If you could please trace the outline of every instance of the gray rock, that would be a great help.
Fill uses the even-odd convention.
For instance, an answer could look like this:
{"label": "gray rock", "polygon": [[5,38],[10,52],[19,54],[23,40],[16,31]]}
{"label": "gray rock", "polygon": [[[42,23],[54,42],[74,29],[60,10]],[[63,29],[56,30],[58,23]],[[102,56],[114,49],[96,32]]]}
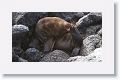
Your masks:
{"label": "gray rock", "polygon": [[54,50],[54,51],[47,54],[40,60],[43,62],[65,62],[69,57],[69,55],[64,52],[60,50]]}
{"label": "gray rock", "polygon": [[22,57],[24,54],[23,48],[22,50],[20,47],[12,47],[12,51],[14,54],[20,56],[18,57]]}
{"label": "gray rock", "polygon": [[54,16],[59,17],[69,22],[73,22],[74,23],[78,21],[79,19],[85,15],[83,12],[51,12],[47,14],[50,16]]}
{"label": "gray rock", "polygon": [[15,54],[14,50],[12,50],[12,62],[18,62],[18,60],[19,56]]}
{"label": "gray rock", "polygon": [[28,12],[26,13],[20,18],[19,19],[17,22],[17,24],[20,24],[28,26],[30,30],[34,28],[35,27],[37,22],[38,22],[38,20],[44,17],[48,16],[49,15],[45,12]]}
{"label": "gray rock", "polygon": [[[102,25],[93,25],[95,26],[90,26],[86,29],[85,34],[85,38],[91,35],[94,35],[98,33],[98,32],[102,27]],[[101,34],[102,34],[102,33],[101,32]]]}
{"label": "gray rock", "polygon": [[103,61],[103,57],[102,48],[98,48],[93,51],[95,52],[93,52],[87,56],[79,56],[71,57],[66,61],[71,62],[99,62]]}
{"label": "gray rock", "polygon": [[28,62],[28,61],[17,55],[15,51],[13,49],[12,52],[12,62]]}
{"label": "gray rock", "polygon": [[16,25],[18,20],[21,18],[22,18],[25,13],[26,12],[12,12],[12,25]]}
{"label": "gray rock", "polygon": [[90,13],[86,15],[79,19],[77,23],[76,22],[76,27],[78,27],[79,31],[84,33],[87,27],[94,25],[102,24],[102,13],[95,12],[91,12],[93,13]]}
{"label": "gray rock", "polygon": [[100,29],[97,33],[98,35],[102,37],[102,29]]}
{"label": "gray rock", "polygon": [[73,49],[71,56],[75,56],[79,55],[80,51],[80,48],[77,47]]}
{"label": "gray rock", "polygon": [[25,53],[25,59],[29,61],[30,62],[39,62],[41,58],[41,53],[39,52],[40,51],[34,48],[30,48],[26,50]]}
{"label": "gray rock", "polygon": [[102,29],[100,29],[97,33],[101,38],[100,42],[96,45],[97,48],[102,47]]}
{"label": "gray rock", "polygon": [[14,25],[12,28],[12,46],[16,46],[24,48],[27,46],[28,39],[29,41],[28,34],[29,30],[27,26],[21,25]]}
{"label": "gray rock", "polygon": [[101,43],[102,39],[99,35],[91,35],[89,36],[83,40],[83,44],[81,48],[80,54],[83,55],[88,55],[89,54],[97,48],[101,46],[103,44],[98,44]]}
{"label": "gray rock", "polygon": [[17,56],[12,57],[12,62],[28,62],[28,61],[16,55]]}
{"label": "gray rock", "polygon": [[18,58],[18,62],[28,62],[28,61],[20,57]]}
{"label": "gray rock", "polygon": [[22,33],[27,32],[29,31],[28,27],[24,25],[14,25],[12,28],[12,34]]}

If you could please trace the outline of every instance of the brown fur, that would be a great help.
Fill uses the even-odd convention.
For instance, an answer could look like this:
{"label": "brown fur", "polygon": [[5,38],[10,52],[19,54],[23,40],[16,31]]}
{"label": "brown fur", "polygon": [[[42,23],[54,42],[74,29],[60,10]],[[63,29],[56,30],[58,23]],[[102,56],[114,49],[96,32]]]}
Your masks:
{"label": "brown fur", "polygon": [[48,52],[53,50],[53,48],[56,49],[64,50],[68,50],[68,51],[73,49],[75,46],[73,38],[70,32],[69,31],[70,29],[73,25],[70,23],[60,18],[56,17],[46,17],[41,19],[40,19],[37,24],[35,31],[37,36],[40,41],[44,43],[44,52]]}

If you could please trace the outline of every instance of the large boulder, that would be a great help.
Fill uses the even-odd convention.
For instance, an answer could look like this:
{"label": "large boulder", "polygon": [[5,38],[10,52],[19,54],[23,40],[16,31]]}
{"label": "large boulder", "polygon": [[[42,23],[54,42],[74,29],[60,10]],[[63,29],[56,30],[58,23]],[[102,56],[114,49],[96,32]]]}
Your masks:
{"label": "large boulder", "polygon": [[41,58],[42,53],[40,52],[38,52],[40,51],[34,48],[30,48],[26,50],[25,53],[25,59],[29,61],[30,62],[38,62],[42,59]]}
{"label": "large boulder", "polygon": [[[15,22],[15,24],[19,25],[20,24],[27,26],[29,28],[29,32],[30,42],[34,37],[35,39],[35,32],[34,31],[36,30],[34,30],[36,26],[36,24],[38,21],[38,20],[47,16],[48,16],[47,12],[17,12],[12,14],[19,14],[15,16],[18,16],[14,18],[17,18],[13,20],[17,20]],[[21,15],[22,14],[24,15]]]}
{"label": "large boulder", "polygon": [[100,62],[104,59],[103,58],[102,48],[98,48],[93,51],[95,52],[93,52],[87,56],[79,56],[71,57],[66,61],[71,62]]}
{"label": "large boulder", "polygon": [[65,62],[69,57],[70,56],[66,53],[60,50],[54,50],[54,51],[47,54],[41,59],[41,62]]}
{"label": "large boulder", "polygon": [[80,48],[79,47],[75,47],[72,51],[72,52],[70,56],[73,56],[71,57],[75,56],[80,55]]}
{"label": "large boulder", "polygon": [[18,57],[23,57],[24,56],[24,52],[23,49],[22,49],[19,47],[12,47],[12,51],[14,54],[20,56]]}
{"label": "large boulder", "polygon": [[27,26],[21,25],[14,25],[12,28],[12,46],[14,47],[18,46],[17,47],[27,48],[25,47],[27,46],[29,41],[27,40],[29,40],[28,35],[29,30]]}
{"label": "large boulder", "polygon": [[19,19],[17,22],[17,24],[22,24],[29,27],[30,30],[34,28],[35,27],[37,22],[38,22],[38,20],[44,17],[48,16],[49,15],[45,12],[28,12],[26,13],[20,18]]}
{"label": "large boulder", "polygon": [[98,34],[98,32],[102,27],[102,25],[96,25],[92,26],[89,26],[86,30],[84,34],[85,34],[84,38],[89,37],[87,36]]}
{"label": "large boulder", "polygon": [[89,54],[97,48],[98,48],[102,46],[102,38],[97,34],[95,35],[91,35],[86,38],[83,40],[83,44],[81,48],[80,55],[81,55],[85,56]]}
{"label": "large boulder", "polygon": [[27,26],[23,25],[13,25],[12,30],[12,34],[22,33],[30,31],[29,30],[29,28]]}
{"label": "large boulder", "polygon": [[[28,62],[28,61],[19,56],[20,55],[22,54],[21,51],[18,50],[18,51],[14,49],[12,51],[12,62]],[[19,53],[20,53],[21,54],[19,54]],[[18,55],[17,55],[17,54],[18,54]]]}
{"label": "large boulder", "polygon": [[102,13],[97,12],[99,13],[96,12],[93,12],[91,13],[90,13],[84,16],[77,21],[79,22],[76,22],[76,26],[79,30],[81,32],[85,32],[86,29],[90,26],[95,25],[102,24]]}

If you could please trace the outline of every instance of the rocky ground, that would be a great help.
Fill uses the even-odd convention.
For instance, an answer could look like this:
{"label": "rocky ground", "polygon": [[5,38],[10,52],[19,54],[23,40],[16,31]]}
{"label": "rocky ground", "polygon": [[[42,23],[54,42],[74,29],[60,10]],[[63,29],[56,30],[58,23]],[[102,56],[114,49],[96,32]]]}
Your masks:
{"label": "rocky ground", "polygon": [[[102,51],[102,14],[98,12],[13,12],[12,15],[12,61],[15,62],[100,62],[103,60]],[[80,32],[81,36],[82,34],[83,42],[82,46],[80,49],[79,55],[71,56],[66,52],[61,50],[55,50],[47,54],[44,54],[42,49],[43,45],[38,41],[35,38],[34,31],[36,24],[39,21],[37,20],[48,16],[52,17],[53,16],[59,17],[69,22],[75,23],[77,27]],[[78,53],[79,49],[78,48],[74,48],[72,54],[74,54]]]}

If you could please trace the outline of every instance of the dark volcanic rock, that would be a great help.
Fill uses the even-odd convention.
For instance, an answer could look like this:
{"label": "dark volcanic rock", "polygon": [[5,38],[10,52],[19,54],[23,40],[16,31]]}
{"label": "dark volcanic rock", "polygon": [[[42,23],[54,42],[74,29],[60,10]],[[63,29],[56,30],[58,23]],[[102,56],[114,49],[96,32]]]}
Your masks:
{"label": "dark volcanic rock", "polygon": [[24,12],[12,12],[12,25],[16,25],[18,20],[21,18],[22,18],[22,16],[26,13]]}
{"label": "dark volcanic rock", "polygon": [[24,48],[27,46],[28,40],[29,40],[28,35],[29,30],[27,26],[21,25],[14,25],[12,28],[12,45],[13,47],[16,46]]}
{"label": "dark volcanic rock", "polygon": [[48,16],[48,13],[46,12],[26,12],[21,18],[20,17],[18,21],[17,19],[17,24],[21,24],[27,26],[28,26],[29,30],[30,41],[31,40],[34,38],[35,38],[35,29],[36,25],[39,20],[40,19]]}
{"label": "dark volcanic rock", "polygon": [[93,25],[95,26],[90,26],[86,29],[85,34],[85,38],[91,35],[94,35],[98,33],[98,32],[102,27],[102,25]]}
{"label": "dark volcanic rock", "polygon": [[12,49],[12,62],[18,62],[19,56],[15,54],[15,53]]}
{"label": "dark volcanic rock", "polygon": [[85,15],[85,13],[81,12],[49,12],[48,15],[52,17],[59,17],[69,22],[73,22],[74,23],[78,21],[79,19]]}
{"label": "dark volcanic rock", "polygon": [[22,24],[28,26],[30,30],[34,28],[35,27],[37,22],[38,22],[38,20],[44,17],[48,16],[49,15],[45,12],[28,12],[24,14],[17,22],[17,24]]}
{"label": "dark volcanic rock", "polygon": [[72,52],[71,56],[75,56],[79,55],[80,51],[80,48],[74,48]]}
{"label": "dark volcanic rock", "polygon": [[[23,59],[23,58],[18,56],[17,53],[19,53],[22,51],[19,52],[14,49],[12,51],[12,62],[27,62],[27,60]],[[21,54],[22,54],[23,53],[21,53]]]}
{"label": "dark volcanic rock", "polygon": [[41,60],[43,62],[65,62],[69,57],[69,55],[64,52],[60,50],[54,50],[54,51],[45,55]]}
{"label": "dark volcanic rock", "polygon": [[39,52],[40,51],[34,48],[30,48],[26,50],[25,53],[25,59],[26,59],[30,62],[39,62],[41,58],[41,53]]}
{"label": "dark volcanic rock", "polygon": [[19,57],[23,56],[24,52],[20,47],[12,47],[12,51],[14,54],[19,56]]}
{"label": "dark volcanic rock", "polygon": [[28,61],[16,55],[17,56],[12,57],[12,62],[28,62]]}
{"label": "dark volcanic rock", "polygon": [[82,45],[80,54],[83,55],[88,55],[89,54],[97,48],[101,47],[102,45],[102,38],[98,35],[93,35],[89,36],[83,40],[83,45]]}
{"label": "dark volcanic rock", "polygon": [[80,32],[84,32],[85,31],[87,27],[94,25],[102,24],[102,13],[93,12],[91,13],[90,13],[86,15],[79,19],[79,20],[76,24],[76,25],[80,31]]}
{"label": "dark volcanic rock", "polygon": [[21,62],[28,62],[28,61],[20,57],[19,57],[18,61]]}

